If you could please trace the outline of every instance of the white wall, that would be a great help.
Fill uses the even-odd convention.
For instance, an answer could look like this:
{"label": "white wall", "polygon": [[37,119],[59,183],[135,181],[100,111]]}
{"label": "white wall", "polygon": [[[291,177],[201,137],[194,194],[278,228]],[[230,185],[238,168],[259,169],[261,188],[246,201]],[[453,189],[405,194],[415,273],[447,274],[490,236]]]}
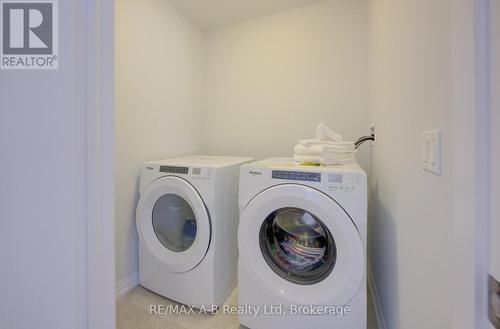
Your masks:
{"label": "white wall", "polygon": [[82,104],[84,86],[83,77],[83,51],[81,47],[84,30],[83,1],[59,1],[59,70],[0,71],[0,263],[0,280],[3,284],[0,302],[0,327],[21,329],[42,328],[64,329],[71,328],[86,328],[87,314],[87,289],[86,226],[84,214],[85,182],[85,142],[84,138],[85,114]]}
{"label": "white wall", "polygon": [[[368,2],[364,0],[343,1],[339,0],[328,0],[314,4],[214,30],[207,31],[206,105],[204,139],[204,147],[207,152],[215,154],[250,155],[259,158],[274,156],[291,156],[297,139],[312,138],[318,123],[323,122],[350,140],[368,134],[368,13]],[[363,162],[367,164],[366,158],[361,157]]]}
{"label": "white wall", "polygon": [[[370,259],[388,328],[393,329],[431,328],[439,329],[452,328],[452,311],[453,253],[451,247],[453,243],[453,225],[451,213],[451,166],[450,162],[451,134],[451,1],[372,0],[371,5],[370,43],[371,72],[370,97],[371,114],[377,125],[377,139],[373,154],[373,164],[370,188]],[[442,175],[438,176],[421,170],[421,130],[442,129]]]}
{"label": "white wall", "polygon": [[144,161],[196,153],[201,151],[202,104],[203,62],[203,33],[201,29],[190,22],[165,0],[136,1],[132,0],[117,0],[116,7],[116,161],[115,167],[116,207],[116,274],[117,282],[131,276],[137,271],[137,235],[135,225],[135,210],[138,194],[138,176],[141,165]]}

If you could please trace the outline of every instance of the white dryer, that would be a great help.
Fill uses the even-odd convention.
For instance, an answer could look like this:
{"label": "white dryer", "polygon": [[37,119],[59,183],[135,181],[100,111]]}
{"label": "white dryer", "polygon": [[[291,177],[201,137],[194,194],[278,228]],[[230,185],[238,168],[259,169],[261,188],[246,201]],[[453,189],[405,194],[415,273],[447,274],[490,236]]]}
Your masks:
{"label": "white dryer", "polygon": [[209,307],[222,304],[235,286],[237,266],[238,187],[239,166],[252,158],[201,156],[193,156],[145,163],[142,169],[140,179],[140,197],[137,208],[136,223],[139,239],[139,277],[141,285],[161,295],[184,304]]}
{"label": "white dryer", "polygon": [[240,176],[240,223],[238,235],[239,257],[238,269],[239,303],[241,307],[255,306],[259,307],[256,317],[251,311],[240,316],[240,323],[253,329],[290,328],[307,328],[366,329],[367,300],[366,295],[366,265],[367,181],[365,172],[356,164],[340,166],[300,166],[291,158],[272,158],[242,166]]}

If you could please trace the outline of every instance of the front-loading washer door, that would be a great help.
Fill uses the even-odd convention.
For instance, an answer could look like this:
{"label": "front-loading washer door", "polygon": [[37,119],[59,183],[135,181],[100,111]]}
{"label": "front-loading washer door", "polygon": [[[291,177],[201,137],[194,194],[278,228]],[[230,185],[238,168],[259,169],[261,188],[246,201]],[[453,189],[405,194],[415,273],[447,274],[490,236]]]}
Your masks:
{"label": "front-loading washer door", "polygon": [[339,306],[347,304],[357,293],[365,276],[365,261],[364,244],[355,225],[349,216],[332,198],[313,188],[297,184],[284,184],[272,187],[255,196],[242,211],[238,235],[240,258],[250,276],[261,291],[276,303],[287,305],[293,304],[302,305],[306,304]]}
{"label": "front-loading washer door", "polygon": [[159,259],[172,272],[186,272],[196,267],[204,258],[209,247],[211,235],[210,217],[202,198],[193,186],[182,178],[171,176],[165,176],[154,181],[142,192],[138,205],[136,223],[139,236],[153,255]]}

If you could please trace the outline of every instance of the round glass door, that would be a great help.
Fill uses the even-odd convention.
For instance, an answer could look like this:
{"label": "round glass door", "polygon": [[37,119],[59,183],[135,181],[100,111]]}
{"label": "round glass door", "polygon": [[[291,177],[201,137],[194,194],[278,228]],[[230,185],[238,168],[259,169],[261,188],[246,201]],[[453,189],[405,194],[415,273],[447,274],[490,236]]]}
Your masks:
{"label": "round glass door", "polygon": [[254,282],[256,287],[274,303],[286,305],[345,305],[354,297],[364,281],[365,265],[364,242],[354,222],[342,207],[331,197],[311,187],[290,183],[270,187],[253,197],[241,212],[238,233],[239,261],[240,268]]}
{"label": "round glass door", "polygon": [[182,252],[190,248],[196,238],[197,228],[196,218],[194,214],[193,210],[186,200],[175,194],[163,194],[156,202],[153,208],[152,216],[153,228],[156,235],[160,242],[168,249],[174,252]]}
{"label": "round glass door", "polygon": [[268,215],[261,226],[259,236],[260,247],[266,261],[273,271],[281,277],[296,284],[309,285],[322,281],[330,274],[335,265],[336,259],[336,246],[331,233],[321,220],[309,212],[299,208],[288,207],[279,209]]}
{"label": "round glass door", "polygon": [[204,258],[209,248],[211,237],[211,226],[210,215],[198,191],[188,182],[181,178],[170,176],[166,176],[157,179],[148,185],[141,193],[137,208],[136,223],[140,242],[146,251],[162,263],[165,268],[174,273],[184,273],[196,267]]}

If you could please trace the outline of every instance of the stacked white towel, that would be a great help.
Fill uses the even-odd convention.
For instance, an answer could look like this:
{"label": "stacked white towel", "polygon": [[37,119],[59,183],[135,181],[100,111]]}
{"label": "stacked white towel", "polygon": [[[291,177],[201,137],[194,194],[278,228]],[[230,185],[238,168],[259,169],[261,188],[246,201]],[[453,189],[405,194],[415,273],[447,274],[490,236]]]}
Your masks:
{"label": "stacked white towel", "polygon": [[295,161],[327,165],[339,165],[352,163],[356,162],[356,152],[354,143],[350,141],[344,141],[341,135],[337,134],[329,129],[324,124],[320,124],[317,129],[316,135],[315,139],[308,139],[300,140],[294,149],[294,157]]}

